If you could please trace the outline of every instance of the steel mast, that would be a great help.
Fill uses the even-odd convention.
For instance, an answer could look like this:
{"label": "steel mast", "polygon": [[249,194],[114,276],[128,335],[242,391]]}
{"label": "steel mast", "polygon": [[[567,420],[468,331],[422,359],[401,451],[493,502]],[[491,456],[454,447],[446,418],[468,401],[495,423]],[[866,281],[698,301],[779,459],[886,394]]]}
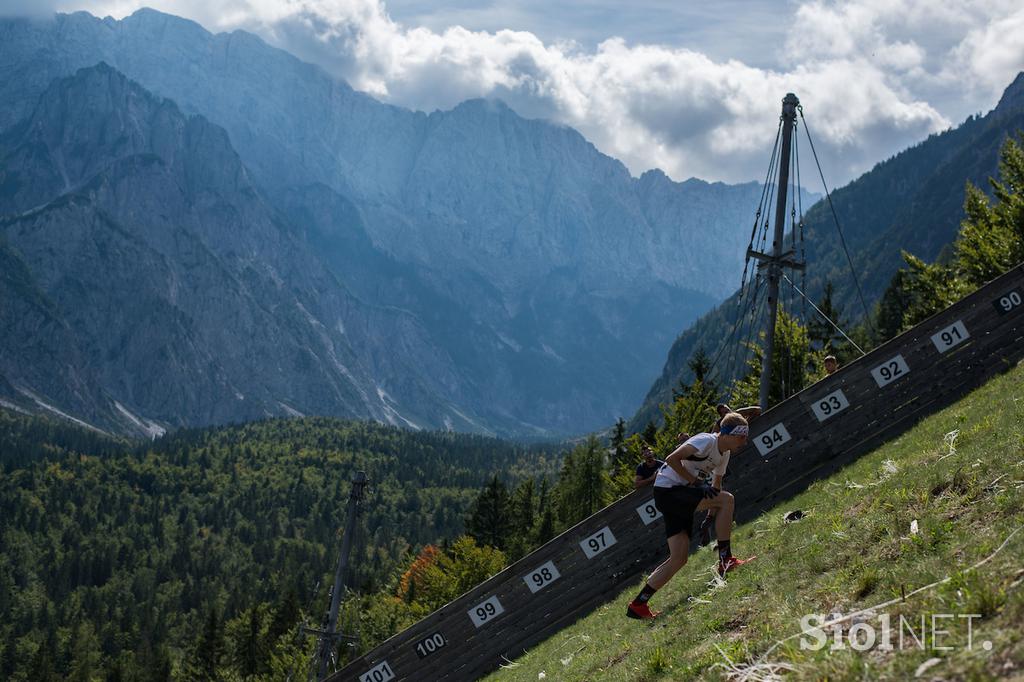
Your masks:
{"label": "steel mast", "polygon": [[347,507],[347,521],[336,571],[326,632],[317,632],[320,636],[319,667],[318,679],[323,681],[327,676],[329,667],[338,640],[351,638],[336,630],[341,597],[344,586],[346,570],[351,549],[351,545],[358,513],[358,505],[362,498],[364,488],[368,481],[366,474],[358,470],[352,477],[352,487]]}
{"label": "steel mast", "polygon": [[788,93],[782,101],[782,138],[778,177],[776,211],[772,249],[773,254],[769,255],[748,249],[747,256],[759,260],[759,269],[766,272],[768,284],[768,299],[769,313],[760,381],[759,404],[764,412],[769,408],[768,401],[774,345],[780,282],[783,267],[800,270],[804,269],[804,264],[796,261],[794,250],[783,253],[783,244],[793,135],[799,102],[794,93]]}

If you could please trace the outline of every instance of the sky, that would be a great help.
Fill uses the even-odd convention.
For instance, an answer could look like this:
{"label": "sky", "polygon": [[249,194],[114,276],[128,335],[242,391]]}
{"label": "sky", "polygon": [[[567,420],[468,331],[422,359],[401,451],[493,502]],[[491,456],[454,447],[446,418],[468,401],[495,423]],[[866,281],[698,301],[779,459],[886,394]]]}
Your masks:
{"label": "sky", "polygon": [[635,176],[656,167],[679,181],[692,177],[724,182],[762,181],[766,171],[785,93],[798,95],[830,188],[844,184],[900,150],[994,107],[1004,89],[1024,67],[1024,3],[1019,0],[850,0],[844,3],[821,0],[630,0],[430,0],[0,0],[0,14],[83,10],[119,19],[144,6],[193,19],[214,33],[244,28],[383,101],[422,111],[449,109],[469,97],[497,97],[526,117],[547,119],[576,128],[603,152],[621,160]]}

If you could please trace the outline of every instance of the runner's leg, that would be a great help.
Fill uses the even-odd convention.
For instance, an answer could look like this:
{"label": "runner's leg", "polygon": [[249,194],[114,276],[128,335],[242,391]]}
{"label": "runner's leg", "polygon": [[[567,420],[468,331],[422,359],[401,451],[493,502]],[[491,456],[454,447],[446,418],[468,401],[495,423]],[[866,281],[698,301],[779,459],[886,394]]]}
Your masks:
{"label": "runner's leg", "polygon": [[703,500],[697,509],[704,505],[717,511],[715,520],[716,526],[717,548],[720,562],[724,562],[732,556],[731,549],[731,534],[734,505],[734,496],[730,493],[722,491],[716,497]]}
{"label": "runner's leg", "polygon": [[687,562],[689,549],[689,533],[680,532],[667,539],[670,555],[665,561],[654,570],[646,583],[656,590],[664,586]]}
{"label": "runner's leg", "polygon": [[697,510],[710,510],[715,512],[715,520],[716,536],[719,541],[731,539],[732,526],[735,500],[733,494],[722,490],[716,497],[704,500],[697,506]]}

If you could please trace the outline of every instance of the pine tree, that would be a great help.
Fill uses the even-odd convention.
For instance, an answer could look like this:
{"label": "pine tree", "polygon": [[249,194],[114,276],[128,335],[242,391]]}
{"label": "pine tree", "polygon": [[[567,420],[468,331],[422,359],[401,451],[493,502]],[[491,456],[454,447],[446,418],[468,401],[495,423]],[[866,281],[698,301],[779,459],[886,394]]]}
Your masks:
{"label": "pine tree", "polygon": [[538,516],[543,516],[544,512],[550,508],[550,484],[546,475],[541,478],[539,488],[537,509],[538,513]]}
{"label": "pine tree", "polygon": [[508,545],[513,527],[511,499],[506,486],[495,475],[474,502],[469,518],[466,523],[466,532],[480,544],[504,551]]}
{"label": "pine tree", "polygon": [[[775,341],[768,400],[769,406],[777,404],[823,376],[822,363],[824,352],[812,350],[807,330],[796,319],[780,309],[775,332]],[[731,399],[734,404],[758,404],[759,398],[761,369],[763,360],[763,333],[761,333],[762,344],[753,346],[753,356],[748,364],[749,372],[734,386]]]}
{"label": "pine tree", "polygon": [[624,419],[620,417],[616,422],[610,442],[610,446],[612,450],[612,475],[614,476],[625,469],[629,469],[629,452],[625,445],[625,431],[626,425]]}
{"label": "pine tree", "polygon": [[80,682],[91,682],[99,672],[101,661],[101,653],[99,649],[99,642],[91,623],[85,623],[79,622],[73,630],[73,640],[71,646],[72,655],[68,679]]}
{"label": "pine tree", "polygon": [[267,646],[272,649],[277,643],[281,636],[289,632],[298,621],[300,614],[300,608],[297,593],[293,587],[289,587],[281,594],[280,599],[275,607],[273,617],[267,632]]}
{"label": "pine tree", "polygon": [[210,606],[202,631],[196,642],[187,667],[187,672],[190,679],[206,682],[214,682],[220,679],[219,668],[223,661],[225,650],[221,622],[218,616],[216,607]]}
{"label": "pine tree", "polygon": [[807,322],[807,333],[813,348],[817,350],[824,350],[828,352],[836,352],[837,346],[841,345],[842,337],[828,320],[832,321],[841,329],[845,329],[848,325],[847,321],[843,319],[842,311],[834,301],[834,286],[830,278],[825,284],[821,300],[817,304],[817,308],[822,312],[812,311]]}
{"label": "pine tree", "polygon": [[878,342],[884,342],[896,336],[905,331],[904,318],[904,313],[909,306],[910,300],[905,288],[906,271],[901,269],[896,271],[877,306],[875,313],[875,327],[879,337]]}
{"label": "pine tree", "polygon": [[714,407],[720,397],[720,387],[710,376],[711,367],[709,358],[701,347],[693,355],[688,364],[694,378],[691,384],[681,384],[681,389],[670,409],[662,409],[665,426],[657,440],[656,450],[663,453],[668,453],[675,449],[677,437],[680,432],[691,434],[707,431],[717,418]]}
{"label": "pine tree", "polygon": [[232,657],[235,668],[244,679],[257,677],[266,672],[267,653],[263,646],[265,638],[262,606],[256,605],[247,610],[234,625],[236,626],[232,643]]}
{"label": "pine tree", "polygon": [[903,252],[903,257],[908,266],[903,281],[903,289],[907,302],[903,317],[904,329],[913,326],[953,304],[969,292],[965,282],[957,276],[955,265],[951,265],[940,262],[929,264],[907,252]]}
{"label": "pine tree", "polygon": [[527,478],[517,486],[512,496],[513,534],[509,549],[509,555],[513,560],[525,555],[532,545],[533,531],[537,521],[537,499],[535,491],[535,484],[533,478]]}
{"label": "pine tree", "polygon": [[558,503],[558,516],[565,524],[570,525],[594,513],[609,503],[612,496],[612,487],[605,460],[605,452],[595,437],[591,436],[585,443],[575,448],[566,458],[567,464],[563,468],[556,487]]}
{"label": "pine tree", "polygon": [[1000,275],[1024,259],[1024,152],[1024,134],[1019,134],[1019,140],[1008,139],[1002,147],[999,166],[1000,180],[990,179],[995,201],[991,202],[979,188],[968,182],[966,189],[964,209],[966,216],[951,250],[947,250],[935,263],[929,264],[908,253],[902,254],[908,267],[898,272],[891,282],[886,294],[892,300],[884,301],[879,315],[888,323],[886,331],[893,330],[896,304],[902,304],[901,329],[905,329],[944,309],[986,282]]}
{"label": "pine tree", "polygon": [[656,446],[658,431],[657,425],[652,421],[648,421],[641,435],[642,440],[649,445],[653,447]]}
{"label": "pine tree", "polygon": [[537,545],[541,545],[552,539],[556,535],[555,516],[553,511],[550,507],[545,509],[541,515],[541,519],[535,531],[534,540]]}
{"label": "pine tree", "polygon": [[1024,260],[1024,133],[1019,133],[1019,141],[1009,138],[1002,147],[999,168],[999,180],[989,179],[995,200],[993,205],[981,190],[968,181],[966,190],[965,214],[955,247],[958,272],[973,289],[998,276]]}

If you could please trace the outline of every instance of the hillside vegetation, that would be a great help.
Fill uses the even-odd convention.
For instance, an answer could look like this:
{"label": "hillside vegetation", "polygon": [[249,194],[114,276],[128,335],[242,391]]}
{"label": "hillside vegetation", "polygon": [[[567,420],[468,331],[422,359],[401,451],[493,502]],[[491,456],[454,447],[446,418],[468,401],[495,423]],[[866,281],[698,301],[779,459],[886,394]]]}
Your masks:
{"label": "hillside vegetation", "polygon": [[[556,464],[542,448],[528,448],[489,438],[445,433],[416,433],[376,424],[317,418],[263,421],[234,427],[187,431],[142,445],[107,439],[85,429],[0,411],[0,680],[162,680],[281,679],[292,673],[301,675],[314,642],[297,634],[302,621],[316,628],[326,609],[353,472],[364,469],[371,479],[353,549],[351,586],[368,594],[384,588],[416,549],[427,543],[448,543],[463,531],[464,519],[481,485],[501,470],[511,483],[527,475],[554,475]],[[371,643],[392,633],[382,621],[360,633]],[[459,546],[476,560],[489,555],[465,540]],[[466,576],[475,583],[499,567]]]}
{"label": "hillside vegetation", "polygon": [[[602,680],[771,679],[784,674],[794,679],[909,679],[920,673],[924,679],[1021,679],[1024,675],[1024,428],[1024,365],[1019,365],[918,426],[735,532],[732,543],[737,554],[759,558],[720,582],[713,573],[713,552],[703,548],[651,602],[664,613],[651,623],[626,619],[625,606],[642,584],[631,586],[608,604],[489,677],[494,680]],[[809,635],[800,637],[802,616],[840,614],[839,624],[826,628],[829,645],[837,635],[846,648],[803,649],[800,644],[821,641]],[[850,648],[851,626],[859,644],[866,641],[868,626],[877,633],[876,645],[863,652]],[[882,650],[882,621],[888,616],[893,651]],[[784,514],[801,509],[804,518],[786,523]]]}

